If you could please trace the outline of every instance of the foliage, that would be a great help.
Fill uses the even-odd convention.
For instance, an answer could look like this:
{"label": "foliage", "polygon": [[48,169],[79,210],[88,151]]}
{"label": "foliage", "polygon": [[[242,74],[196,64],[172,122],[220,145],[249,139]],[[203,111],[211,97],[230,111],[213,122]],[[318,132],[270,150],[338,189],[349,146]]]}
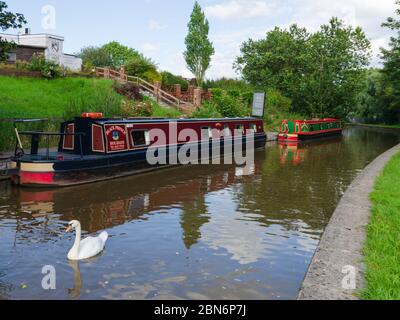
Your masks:
{"label": "foliage", "polygon": [[241,96],[234,96],[229,94],[225,91],[221,89],[212,89],[212,98],[204,102],[205,109],[211,110],[215,110],[224,117],[241,117],[245,116],[250,115],[250,109],[248,105],[244,102]]}
{"label": "foliage", "polygon": [[201,88],[205,75],[205,74],[210,65],[211,57],[215,52],[212,42],[208,39],[209,29],[209,23],[197,1],[196,0],[194,7],[188,26],[188,34],[185,40],[186,50],[184,53],[184,57],[186,61],[188,69],[196,76],[197,84]]}
{"label": "foliage", "polygon": [[33,71],[40,71],[45,78],[52,79],[63,77],[66,75],[66,70],[62,67],[52,61],[46,60],[43,54],[41,54],[35,53],[32,57],[30,62],[26,66],[28,70]]}
{"label": "foliage", "polygon": [[169,72],[165,71],[161,73],[162,79],[162,87],[169,90],[173,89],[173,86],[177,84],[180,84],[183,91],[184,91],[188,90],[189,82],[182,77],[181,76],[177,76]]}
{"label": "foliage", "polygon": [[131,60],[139,58],[144,59],[144,57],[137,51],[133,49],[114,41],[106,44],[100,47],[90,46],[83,48],[78,55],[82,58],[84,66],[85,64],[87,68],[94,67],[111,67],[115,69],[119,69],[125,65]]}
{"label": "foliage", "polygon": [[219,79],[213,80],[206,80],[203,84],[203,89],[207,89],[218,88],[229,91],[230,90],[237,90],[242,92],[247,91],[253,91],[254,89],[252,85],[243,80],[234,79],[230,79],[224,77]]}
{"label": "foliage", "polygon": [[119,42],[114,41],[109,43],[102,46],[101,49],[105,51],[110,57],[112,62],[111,66],[112,66],[117,69],[122,67],[127,64],[130,60],[140,57],[143,57],[139,52],[134,49],[130,48],[119,43]]}
{"label": "foliage", "polygon": [[207,102],[205,102],[201,107],[194,112],[192,113],[191,117],[194,118],[222,118],[222,115],[219,113],[215,104]]}
{"label": "foliage", "polygon": [[266,38],[258,41],[250,40],[244,43],[241,48],[241,55],[236,60],[235,66],[237,70],[242,72],[244,79],[250,83],[256,88],[272,88],[280,91],[293,102],[292,111],[301,113],[305,115],[324,117],[328,116],[347,117],[355,104],[358,95],[362,87],[363,68],[368,64],[370,55],[370,43],[361,29],[348,26],[336,18],[332,18],[328,25],[322,25],[319,31],[311,34],[304,28],[293,25],[287,30],[277,28],[267,33]]}
{"label": "foliage", "polygon": [[134,76],[140,77],[150,82],[161,81],[162,77],[157,71],[157,67],[153,61],[141,55],[139,55],[130,59],[124,66],[125,70],[129,75]]}
{"label": "foliage", "polygon": [[[396,20],[395,18],[389,17],[385,23],[381,26],[389,28],[397,33],[396,37],[391,37],[389,45],[389,49],[382,49],[382,58],[384,61],[384,67],[382,71],[383,76],[382,83],[383,88],[382,91],[382,107],[383,115],[387,123],[391,124],[400,122],[400,48],[400,19]],[[400,17],[400,7],[396,8],[396,14]],[[395,5],[400,6],[400,0],[397,0]]]}
{"label": "foliage", "polygon": [[162,75],[156,70],[149,70],[141,75],[141,79],[142,78],[147,81],[154,84],[155,83],[162,83]]}
{"label": "foliage", "polygon": [[290,112],[292,104],[292,101],[288,98],[282,95],[282,93],[277,90],[273,89],[268,89],[266,93],[266,100],[264,118],[264,123],[270,130],[274,131],[278,131],[283,119],[301,119],[305,117],[297,114],[295,114]]}
{"label": "foliage", "polygon": [[137,100],[141,101],[143,100],[143,96],[140,92],[140,87],[137,85],[132,83],[128,83],[124,84],[115,83],[114,86],[115,91],[121,95],[122,95],[131,100]]}
{"label": "foliage", "polygon": [[122,106],[122,115],[126,117],[151,117],[153,114],[153,109],[152,104],[148,101],[140,101],[124,100]]}
{"label": "foliage", "polygon": [[[8,5],[4,1],[0,1],[0,30],[4,31],[8,29],[15,29],[22,28],[27,22],[23,14],[18,13],[14,13],[7,11]],[[0,61],[6,61],[8,57],[8,53],[15,47],[15,43],[6,41],[0,37]]]}
{"label": "foliage", "polygon": [[381,121],[384,117],[382,105],[381,100],[383,92],[382,87],[383,76],[380,70],[374,69],[370,69],[365,72],[365,77],[363,85],[363,89],[360,93],[357,100],[357,107],[355,111],[353,116],[356,118],[361,118],[365,121],[369,123],[376,123],[377,121]]}
{"label": "foliage", "polygon": [[109,53],[104,47],[100,47],[88,46],[89,47],[82,48],[78,56],[82,59],[84,67],[85,70],[89,70],[93,68],[94,67],[106,67],[113,66],[113,61],[110,54]]}
{"label": "foliage", "polygon": [[373,203],[372,214],[368,228],[367,239],[364,250],[366,266],[366,287],[362,292],[361,297],[368,300],[400,300],[400,287],[398,283],[400,276],[400,252],[399,248],[400,236],[400,153],[393,157],[377,180],[373,192],[370,197]]}

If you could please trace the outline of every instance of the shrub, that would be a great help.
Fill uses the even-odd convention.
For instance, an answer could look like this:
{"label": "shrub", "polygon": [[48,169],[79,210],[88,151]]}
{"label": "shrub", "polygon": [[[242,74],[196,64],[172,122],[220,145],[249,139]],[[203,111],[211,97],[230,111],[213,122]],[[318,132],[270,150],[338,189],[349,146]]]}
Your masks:
{"label": "shrub", "polygon": [[151,103],[147,101],[135,102],[131,100],[124,100],[122,103],[122,116],[127,117],[151,117],[153,114],[153,108]]}
{"label": "shrub", "polygon": [[43,54],[39,54],[35,53],[32,57],[30,62],[28,63],[27,68],[28,70],[33,71],[40,71],[45,78],[52,79],[53,79],[66,76],[66,70],[54,62],[52,61],[47,61],[44,56]]}
{"label": "shrub", "polygon": [[178,76],[166,71],[165,71],[161,73],[162,77],[162,85],[164,89],[171,90],[175,84],[180,84],[183,91],[184,91],[188,90],[189,82],[182,77]]}
{"label": "shrub", "polygon": [[151,83],[162,82],[162,75],[155,70],[149,70],[141,75],[142,78],[147,81]]}
{"label": "shrub", "polygon": [[222,118],[222,116],[218,111],[215,105],[209,101],[206,101],[199,109],[192,113],[191,117],[194,118]]}
{"label": "shrub", "polygon": [[124,96],[129,99],[134,100],[138,100],[142,101],[143,100],[143,96],[140,92],[140,88],[138,85],[131,83],[121,84],[115,83],[113,87],[116,91],[118,93]]}
{"label": "shrub", "polygon": [[46,63],[46,60],[43,54],[34,53],[27,67],[29,71],[42,71]]}
{"label": "shrub", "polygon": [[151,60],[146,58],[142,56],[136,56],[138,57],[131,58],[125,65],[125,70],[129,75],[133,76],[142,77],[142,79],[147,72],[147,77],[149,77],[157,73],[158,74],[156,65]]}

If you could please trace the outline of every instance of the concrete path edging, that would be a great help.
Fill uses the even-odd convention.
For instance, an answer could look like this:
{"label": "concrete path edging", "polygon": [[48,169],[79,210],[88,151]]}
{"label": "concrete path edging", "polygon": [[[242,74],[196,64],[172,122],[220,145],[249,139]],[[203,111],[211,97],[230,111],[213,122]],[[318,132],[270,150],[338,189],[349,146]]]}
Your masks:
{"label": "concrete path edging", "polygon": [[[364,244],[371,211],[371,204],[369,200],[369,195],[373,190],[376,179],[391,158],[400,151],[400,145],[398,145],[378,157],[359,174],[343,196],[330,221],[322,237],[305,278],[298,296],[298,300],[358,300],[357,293],[364,288],[364,275],[365,269],[362,252]],[[355,275],[355,289],[347,289],[348,285],[352,283],[352,275]]]}

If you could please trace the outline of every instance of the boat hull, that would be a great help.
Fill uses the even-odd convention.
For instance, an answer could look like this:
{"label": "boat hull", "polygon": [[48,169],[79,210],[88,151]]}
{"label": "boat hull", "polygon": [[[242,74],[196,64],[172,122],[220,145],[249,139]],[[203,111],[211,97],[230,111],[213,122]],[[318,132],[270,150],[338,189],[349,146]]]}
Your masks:
{"label": "boat hull", "polygon": [[342,134],[343,130],[344,129],[335,129],[333,130],[329,130],[317,132],[313,132],[294,134],[288,134],[282,133],[278,135],[278,141],[283,142],[298,142],[316,139],[327,137],[338,136]]}
{"label": "boat hull", "polygon": [[[14,174],[11,178],[14,184],[22,187],[43,188],[63,187],[86,184],[129,176],[136,175],[180,165],[186,165],[181,163],[170,161],[170,154],[179,152],[184,144],[176,146],[163,148],[159,149],[159,152],[165,151],[167,158],[167,163],[151,165],[147,160],[147,153],[148,149],[138,150],[132,152],[102,157],[85,157],[68,161],[48,161],[44,162],[36,161],[25,161],[22,159],[15,162],[15,166],[19,169],[18,173]],[[218,154],[221,159],[225,153],[224,146],[224,140],[218,143],[209,144],[209,158],[215,154],[215,149],[219,150]],[[256,134],[254,141],[254,149],[264,148],[267,138],[265,134]],[[232,146],[242,144],[243,148],[246,144],[246,137],[242,139],[237,139],[232,141]],[[202,143],[195,143],[198,150],[198,154],[201,154],[202,147]]]}

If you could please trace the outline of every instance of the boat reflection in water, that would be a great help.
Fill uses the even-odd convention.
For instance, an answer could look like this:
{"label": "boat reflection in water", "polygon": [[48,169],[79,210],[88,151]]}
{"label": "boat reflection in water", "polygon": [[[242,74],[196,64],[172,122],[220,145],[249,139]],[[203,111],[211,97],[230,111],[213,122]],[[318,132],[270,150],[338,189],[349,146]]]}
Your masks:
{"label": "boat reflection in water", "polygon": [[[280,156],[280,161],[283,166],[289,163],[294,165],[298,165],[306,160],[307,156],[307,153],[311,152],[312,148],[323,146],[330,146],[334,149],[335,148],[339,148],[342,141],[342,137],[328,137],[328,138],[306,141],[308,142],[279,142]],[[331,150],[332,156],[336,156],[337,150]]]}

